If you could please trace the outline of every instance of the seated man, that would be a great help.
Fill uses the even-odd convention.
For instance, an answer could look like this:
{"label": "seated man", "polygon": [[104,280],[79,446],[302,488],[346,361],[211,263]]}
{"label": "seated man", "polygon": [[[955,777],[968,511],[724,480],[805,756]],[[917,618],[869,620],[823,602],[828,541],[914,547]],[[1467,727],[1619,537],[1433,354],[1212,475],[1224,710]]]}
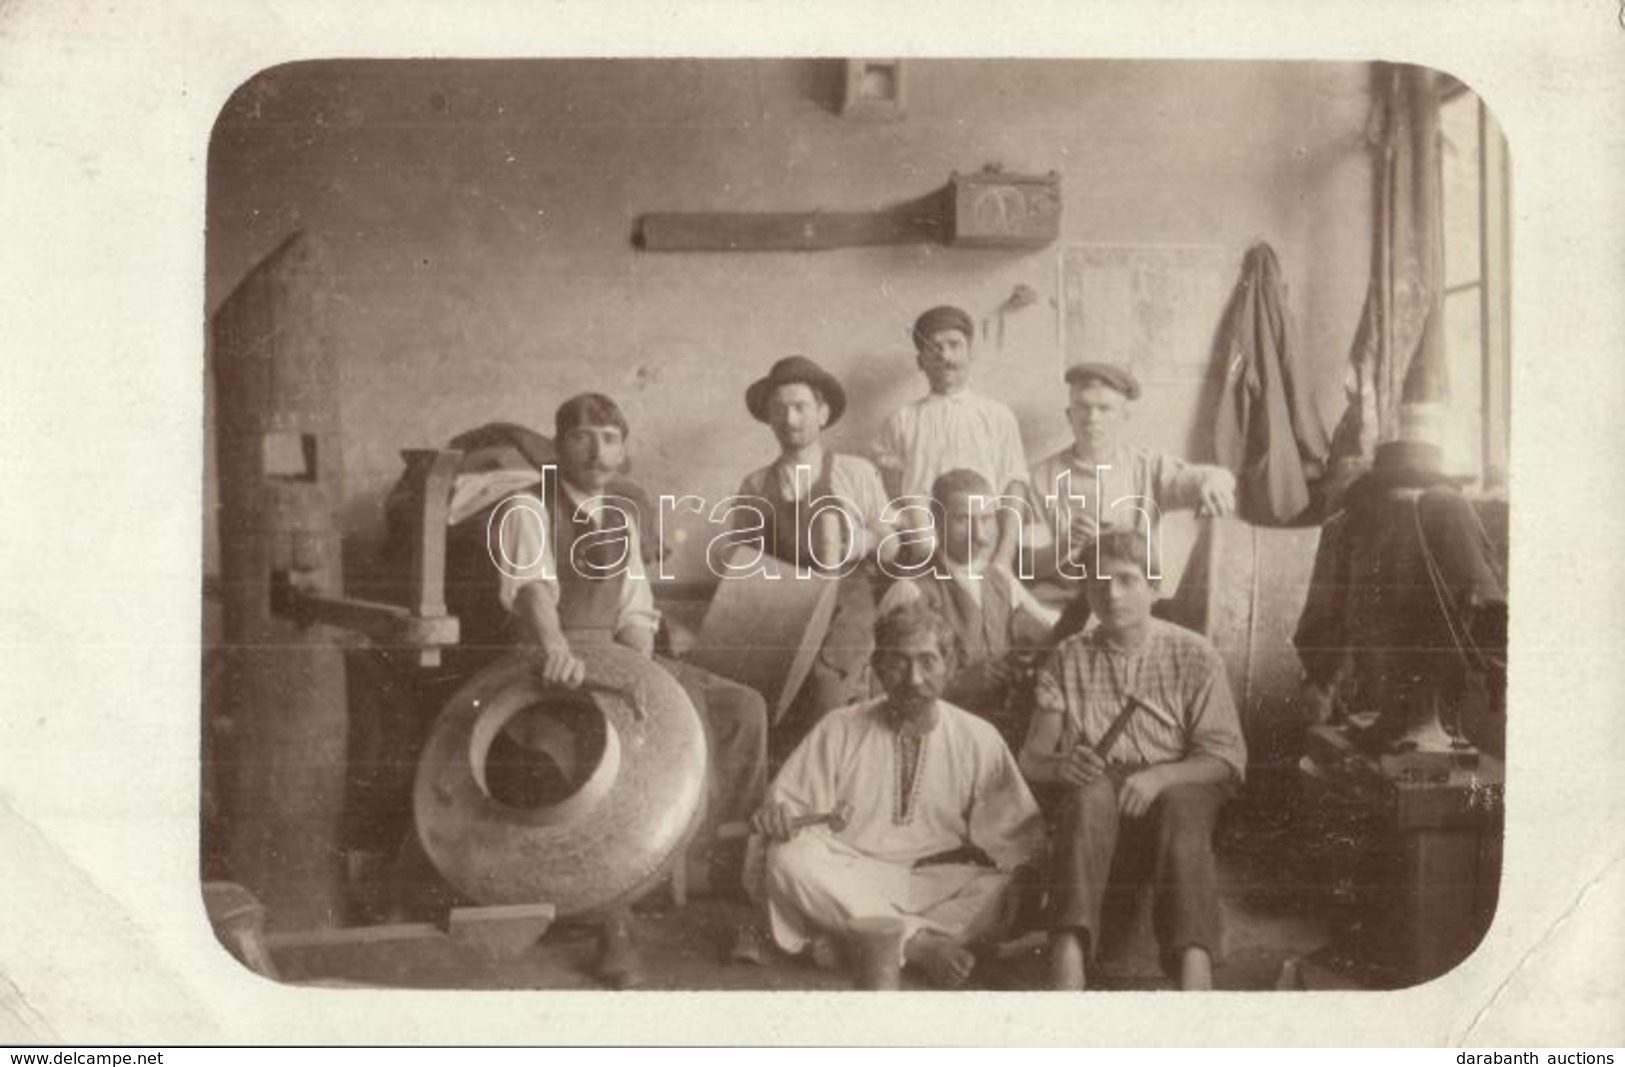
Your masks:
{"label": "seated man", "polygon": [[1006,569],[993,561],[997,532],[992,500],[993,488],[981,474],[958,468],[936,478],[931,495],[941,522],[930,574],[894,583],[881,600],[880,613],[909,602],[922,601],[949,622],[955,636],[954,665],[944,698],[991,721],[1012,749],[1020,744],[1026,730],[1029,687],[1022,683],[1037,652],[1047,646],[1059,612],[1038,603]]}
{"label": "seated man", "polygon": [[1103,534],[1098,545],[1100,574],[1085,580],[1097,626],[1063,640],[1038,676],[1035,710],[1019,762],[1030,781],[1063,785],[1051,882],[1053,984],[1057,990],[1082,990],[1086,984],[1085,959],[1098,941],[1103,900],[1110,876],[1143,875],[1154,891],[1154,924],[1164,967],[1186,989],[1211,989],[1213,955],[1219,946],[1220,920],[1212,837],[1219,810],[1245,776],[1246,748],[1222,663],[1214,647],[1202,636],[1151,616],[1156,584],[1147,580],[1144,538],[1124,530]]}
{"label": "seated man", "polygon": [[[1065,372],[1069,393],[1068,417],[1075,443],[1032,466],[1030,488],[1032,509],[1038,517],[1030,538],[1033,555],[1033,575],[1040,579],[1081,577],[1096,562],[1080,553],[1106,528],[1127,528],[1149,537],[1152,548],[1150,576],[1159,577],[1160,514],[1166,510],[1195,509],[1198,515],[1227,515],[1235,509],[1235,480],[1231,472],[1220,467],[1190,463],[1134,445],[1122,436],[1130,415],[1129,403],[1140,396],[1140,384],[1128,370],[1106,363],[1080,363]],[[1087,621],[1088,599],[1079,596],[1069,606],[1057,637],[1080,630]]]}
{"label": "seated man", "polygon": [[[585,680],[585,666],[571,648],[575,640],[611,640],[652,657],[658,618],[641,558],[635,516],[626,514],[631,502],[607,492],[625,466],[628,425],[618,406],[607,396],[588,392],[564,402],[555,416],[560,485],[534,508],[516,508],[511,520],[493,523],[500,542],[492,547],[492,559],[506,561],[499,597],[514,615],[518,644],[534,651],[543,681],[574,688]],[[767,718],[764,700],[753,690],[687,664],[662,658],[656,660],[681,683],[706,727],[711,767],[708,823],[747,819],[758,809],[765,786]],[[636,983],[639,971],[622,916],[608,923],[600,969],[604,978],[616,986]],[[550,529],[524,517],[546,515]],[[738,871],[716,872],[737,879]]]}
{"label": "seated man", "polygon": [[[834,613],[816,659],[785,721],[777,725],[775,742],[788,741],[778,751],[785,754],[823,713],[867,695],[866,665],[875,617],[873,556],[891,528],[880,520],[886,501],[879,473],[867,459],[826,449],[823,432],[842,417],[847,399],[840,381],[806,356],[783,358],[747,389],[745,401],[752,416],[770,427],[781,451],[775,461],[746,475],[737,494],[755,506],[732,511],[737,532],[742,516],[755,515],[758,521],[738,539],[743,543],[759,542],[764,552],[782,561],[842,575]],[[813,506],[829,500],[839,501],[839,509],[813,510]]]}
{"label": "seated man", "polygon": [[[963,984],[974,965],[973,945],[995,939],[1010,920],[1010,889],[1015,871],[1041,854],[1044,836],[1041,816],[1011,753],[989,724],[937,698],[946,680],[950,633],[944,620],[922,605],[910,603],[882,616],[876,626],[873,665],[887,695],[830,712],[811,732],[782,768],[754,825],[772,842],[767,859],[766,895],[774,940],[787,952],[800,952],[821,937],[845,935],[856,920],[892,919],[898,923],[901,961],[921,968],[930,980],[946,987]],[[820,826],[796,830],[795,817],[832,811],[841,805],[849,814],[841,830]]]}

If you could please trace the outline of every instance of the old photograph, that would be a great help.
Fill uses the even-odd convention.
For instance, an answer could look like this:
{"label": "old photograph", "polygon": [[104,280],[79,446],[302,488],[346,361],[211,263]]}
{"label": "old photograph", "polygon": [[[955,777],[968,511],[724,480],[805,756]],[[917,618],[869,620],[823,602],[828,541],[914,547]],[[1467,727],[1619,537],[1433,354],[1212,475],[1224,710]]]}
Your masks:
{"label": "old photograph", "polygon": [[1410,989],[1468,961],[1498,915],[1510,759],[1507,724],[1514,190],[1499,116],[1453,72],[1401,61],[782,57],[777,58],[317,59],[264,68],[233,92],[215,120],[206,159],[198,788],[199,877],[213,935],[247,969],[288,985],[520,990],[1258,991],[1284,995]]}

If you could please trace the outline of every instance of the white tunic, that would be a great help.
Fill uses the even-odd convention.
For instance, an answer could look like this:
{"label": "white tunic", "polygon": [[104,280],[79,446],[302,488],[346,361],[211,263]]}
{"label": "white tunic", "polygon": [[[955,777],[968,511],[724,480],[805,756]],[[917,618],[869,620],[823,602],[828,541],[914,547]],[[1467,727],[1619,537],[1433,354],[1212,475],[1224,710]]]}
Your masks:
{"label": "white tunic", "polygon": [[[799,951],[818,930],[840,931],[851,918],[902,917],[906,937],[925,926],[963,940],[972,938],[995,911],[1014,867],[1036,860],[1044,845],[1042,817],[1010,751],[990,724],[946,702],[939,702],[937,723],[922,736],[912,786],[905,786],[898,733],[886,722],[880,698],[833,711],[825,716],[790,757],[769,790],[769,801],[786,803],[793,814],[829,811],[844,800],[853,813],[839,834],[822,827],[805,830],[769,854],[767,894],[774,937],[786,951]],[[966,845],[978,846],[996,863],[996,869],[959,863],[913,868],[914,861]]]}

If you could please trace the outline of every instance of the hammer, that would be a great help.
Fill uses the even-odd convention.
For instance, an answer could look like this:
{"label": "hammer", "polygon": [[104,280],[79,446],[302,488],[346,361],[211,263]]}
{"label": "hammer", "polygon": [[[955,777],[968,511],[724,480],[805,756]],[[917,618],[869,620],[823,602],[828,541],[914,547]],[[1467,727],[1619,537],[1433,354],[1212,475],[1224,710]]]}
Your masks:
{"label": "hammer", "polygon": [[1125,698],[1123,707],[1101,738],[1092,748],[1095,753],[1104,760],[1119,737],[1127,727],[1136,710],[1143,710],[1164,723],[1177,729],[1178,725],[1173,716],[1165,710],[1133,693],[1128,693]]}
{"label": "hammer", "polygon": [[[826,823],[837,834],[845,828],[853,810],[850,803],[841,801],[830,812],[806,814],[793,817],[790,821],[790,826],[795,829]],[[731,840],[747,837],[755,832],[750,821],[736,821],[721,824],[716,828],[715,837],[719,840]]]}

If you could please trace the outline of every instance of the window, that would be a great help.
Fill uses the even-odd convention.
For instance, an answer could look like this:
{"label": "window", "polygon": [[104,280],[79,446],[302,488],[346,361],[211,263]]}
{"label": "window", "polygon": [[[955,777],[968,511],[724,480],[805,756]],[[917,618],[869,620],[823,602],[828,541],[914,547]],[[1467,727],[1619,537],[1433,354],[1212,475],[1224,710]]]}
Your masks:
{"label": "window", "polygon": [[1450,467],[1477,475],[1486,487],[1504,483],[1508,459],[1509,383],[1508,189],[1506,147],[1499,127],[1477,96],[1457,83],[1443,95],[1440,110],[1440,153],[1445,292],[1443,305],[1445,349],[1452,401],[1452,438],[1449,443]]}

